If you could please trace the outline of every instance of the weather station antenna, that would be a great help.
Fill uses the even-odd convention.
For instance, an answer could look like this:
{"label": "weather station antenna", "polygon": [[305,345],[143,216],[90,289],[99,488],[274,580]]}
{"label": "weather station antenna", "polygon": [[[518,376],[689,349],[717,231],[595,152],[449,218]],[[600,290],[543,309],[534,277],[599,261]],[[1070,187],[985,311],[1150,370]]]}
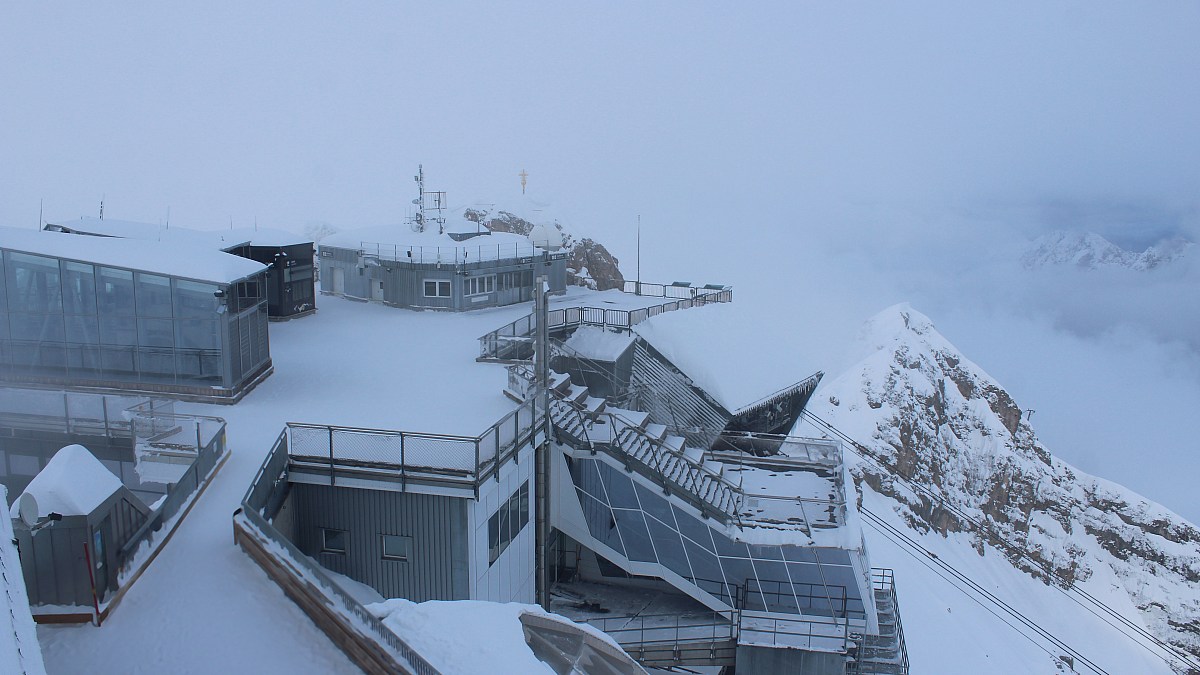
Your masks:
{"label": "weather station antenna", "polygon": [[418,186],[418,198],[412,202],[417,208],[416,212],[411,218],[411,226],[414,232],[424,232],[427,227],[437,225],[439,235],[444,233],[446,220],[444,212],[447,204],[446,191],[425,191],[423,165],[418,165],[418,174],[413,177]]}

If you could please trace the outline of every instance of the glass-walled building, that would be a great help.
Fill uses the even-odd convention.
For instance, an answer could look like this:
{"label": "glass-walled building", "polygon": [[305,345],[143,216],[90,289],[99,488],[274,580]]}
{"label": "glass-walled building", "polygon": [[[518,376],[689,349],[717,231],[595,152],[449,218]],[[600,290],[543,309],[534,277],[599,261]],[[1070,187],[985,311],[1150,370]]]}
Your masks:
{"label": "glass-walled building", "polygon": [[267,327],[266,266],[224,252],[143,241],[0,229],[0,379],[14,382],[159,392],[233,402],[271,372]]}

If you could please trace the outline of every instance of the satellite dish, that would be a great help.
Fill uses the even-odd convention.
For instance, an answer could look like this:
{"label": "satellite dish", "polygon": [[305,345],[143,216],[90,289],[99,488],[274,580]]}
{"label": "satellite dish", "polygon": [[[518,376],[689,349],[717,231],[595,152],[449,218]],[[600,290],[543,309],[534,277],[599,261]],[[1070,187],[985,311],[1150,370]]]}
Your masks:
{"label": "satellite dish", "polygon": [[36,499],[33,494],[27,492],[20,495],[17,501],[19,516],[23,523],[32,529],[37,523],[39,519],[39,508]]}

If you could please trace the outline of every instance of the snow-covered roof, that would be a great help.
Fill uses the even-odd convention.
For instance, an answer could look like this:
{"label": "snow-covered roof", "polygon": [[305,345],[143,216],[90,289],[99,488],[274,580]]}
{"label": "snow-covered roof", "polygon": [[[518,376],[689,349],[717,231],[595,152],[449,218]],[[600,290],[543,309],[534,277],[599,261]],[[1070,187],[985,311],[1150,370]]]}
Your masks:
{"label": "snow-covered roof", "polygon": [[[5,518],[0,518],[0,672],[28,675],[45,675],[45,669],[33,619],[30,610],[18,552],[13,542],[12,521]],[[0,484],[0,501],[7,498],[6,488]]]}
{"label": "snow-covered roof", "polygon": [[414,231],[408,224],[374,226],[341,231],[323,238],[319,245],[356,249],[362,248],[364,244],[403,247],[419,247],[476,248],[480,246],[494,246],[498,244],[520,244],[533,249],[527,237],[509,233],[489,233],[484,227],[482,236],[459,241],[452,238],[449,233],[465,233],[476,232],[481,226],[464,219],[458,219],[462,222],[451,223],[448,219],[446,233],[439,233],[435,225],[431,225],[423,232]]}
{"label": "snow-covered roof", "polygon": [[229,283],[263,271],[266,267],[260,263],[217,250],[209,246],[181,247],[177,244],[139,239],[82,236],[62,233],[0,228],[0,247],[10,250],[69,259],[217,283]]}
{"label": "snow-covered roof", "polygon": [[264,228],[244,228],[205,230],[177,227],[166,227],[157,224],[89,217],[82,217],[78,220],[53,222],[48,225],[79,233],[124,238],[150,240],[175,243],[191,243],[213,247],[219,250],[247,243],[257,246],[286,246],[313,242],[311,238],[283,230]]}
{"label": "snow-covered roof", "polygon": [[789,342],[770,338],[781,334],[779,330],[765,331],[756,330],[756,324],[767,321],[779,321],[779,317],[755,315],[752,310],[734,303],[723,303],[660,314],[635,326],[634,331],[649,343],[728,410],[734,412],[796,383],[820,370]]}
{"label": "snow-covered roof", "polygon": [[[369,610],[382,618],[384,625],[400,636],[437,669],[447,673],[490,673],[494,672],[544,674],[559,672],[550,664],[539,659],[525,637],[525,617],[533,617],[553,629],[560,635],[575,633],[600,648],[609,658],[602,661],[583,656],[570,672],[591,673],[632,673],[645,672],[630,659],[612,638],[592,626],[576,623],[565,617],[548,612],[535,605],[478,601],[431,601],[416,603],[402,599],[391,599],[384,602],[368,606]],[[553,655],[568,660],[577,654],[567,651]],[[557,646],[569,651],[573,644],[565,642]],[[469,636],[469,648],[464,648],[464,636]]]}
{"label": "snow-covered roof", "polygon": [[[88,515],[123,486],[121,481],[83,446],[75,444],[64,447],[57,452],[26,488],[23,494],[31,494],[37,501],[39,518],[43,518],[52,513],[58,513],[64,516]],[[17,502],[10,508],[10,515],[18,517]]]}

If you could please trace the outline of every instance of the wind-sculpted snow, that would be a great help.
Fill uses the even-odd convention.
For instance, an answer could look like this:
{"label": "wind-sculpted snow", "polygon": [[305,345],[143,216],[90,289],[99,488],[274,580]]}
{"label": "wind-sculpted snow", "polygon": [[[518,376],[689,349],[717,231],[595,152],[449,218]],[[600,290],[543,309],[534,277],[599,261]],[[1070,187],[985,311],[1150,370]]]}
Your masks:
{"label": "wind-sculpted snow", "polygon": [[[895,509],[918,533],[965,534],[980,555],[1002,554],[1012,565],[1044,583],[1066,587],[1093,577],[1115,579],[1140,612],[1140,620],[1155,635],[1200,656],[1200,530],[1178,515],[1114,483],[1086,474],[1055,458],[1038,440],[1035,432],[1012,397],[981,368],[964,357],[934,327],[930,320],[907,305],[897,305],[870,319],[862,335],[871,352],[860,363],[819,391],[810,408],[872,450],[887,466],[886,471],[870,462],[858,462],[852,470],[857,481],[894,500]],[[971,518],[980,521],[1024,552],[1034,563],[979,532],[973,523],[894,479],[895,472],[910,477]],[[1127,451],[1149,454],[1152,448],[1131,448]]]}

